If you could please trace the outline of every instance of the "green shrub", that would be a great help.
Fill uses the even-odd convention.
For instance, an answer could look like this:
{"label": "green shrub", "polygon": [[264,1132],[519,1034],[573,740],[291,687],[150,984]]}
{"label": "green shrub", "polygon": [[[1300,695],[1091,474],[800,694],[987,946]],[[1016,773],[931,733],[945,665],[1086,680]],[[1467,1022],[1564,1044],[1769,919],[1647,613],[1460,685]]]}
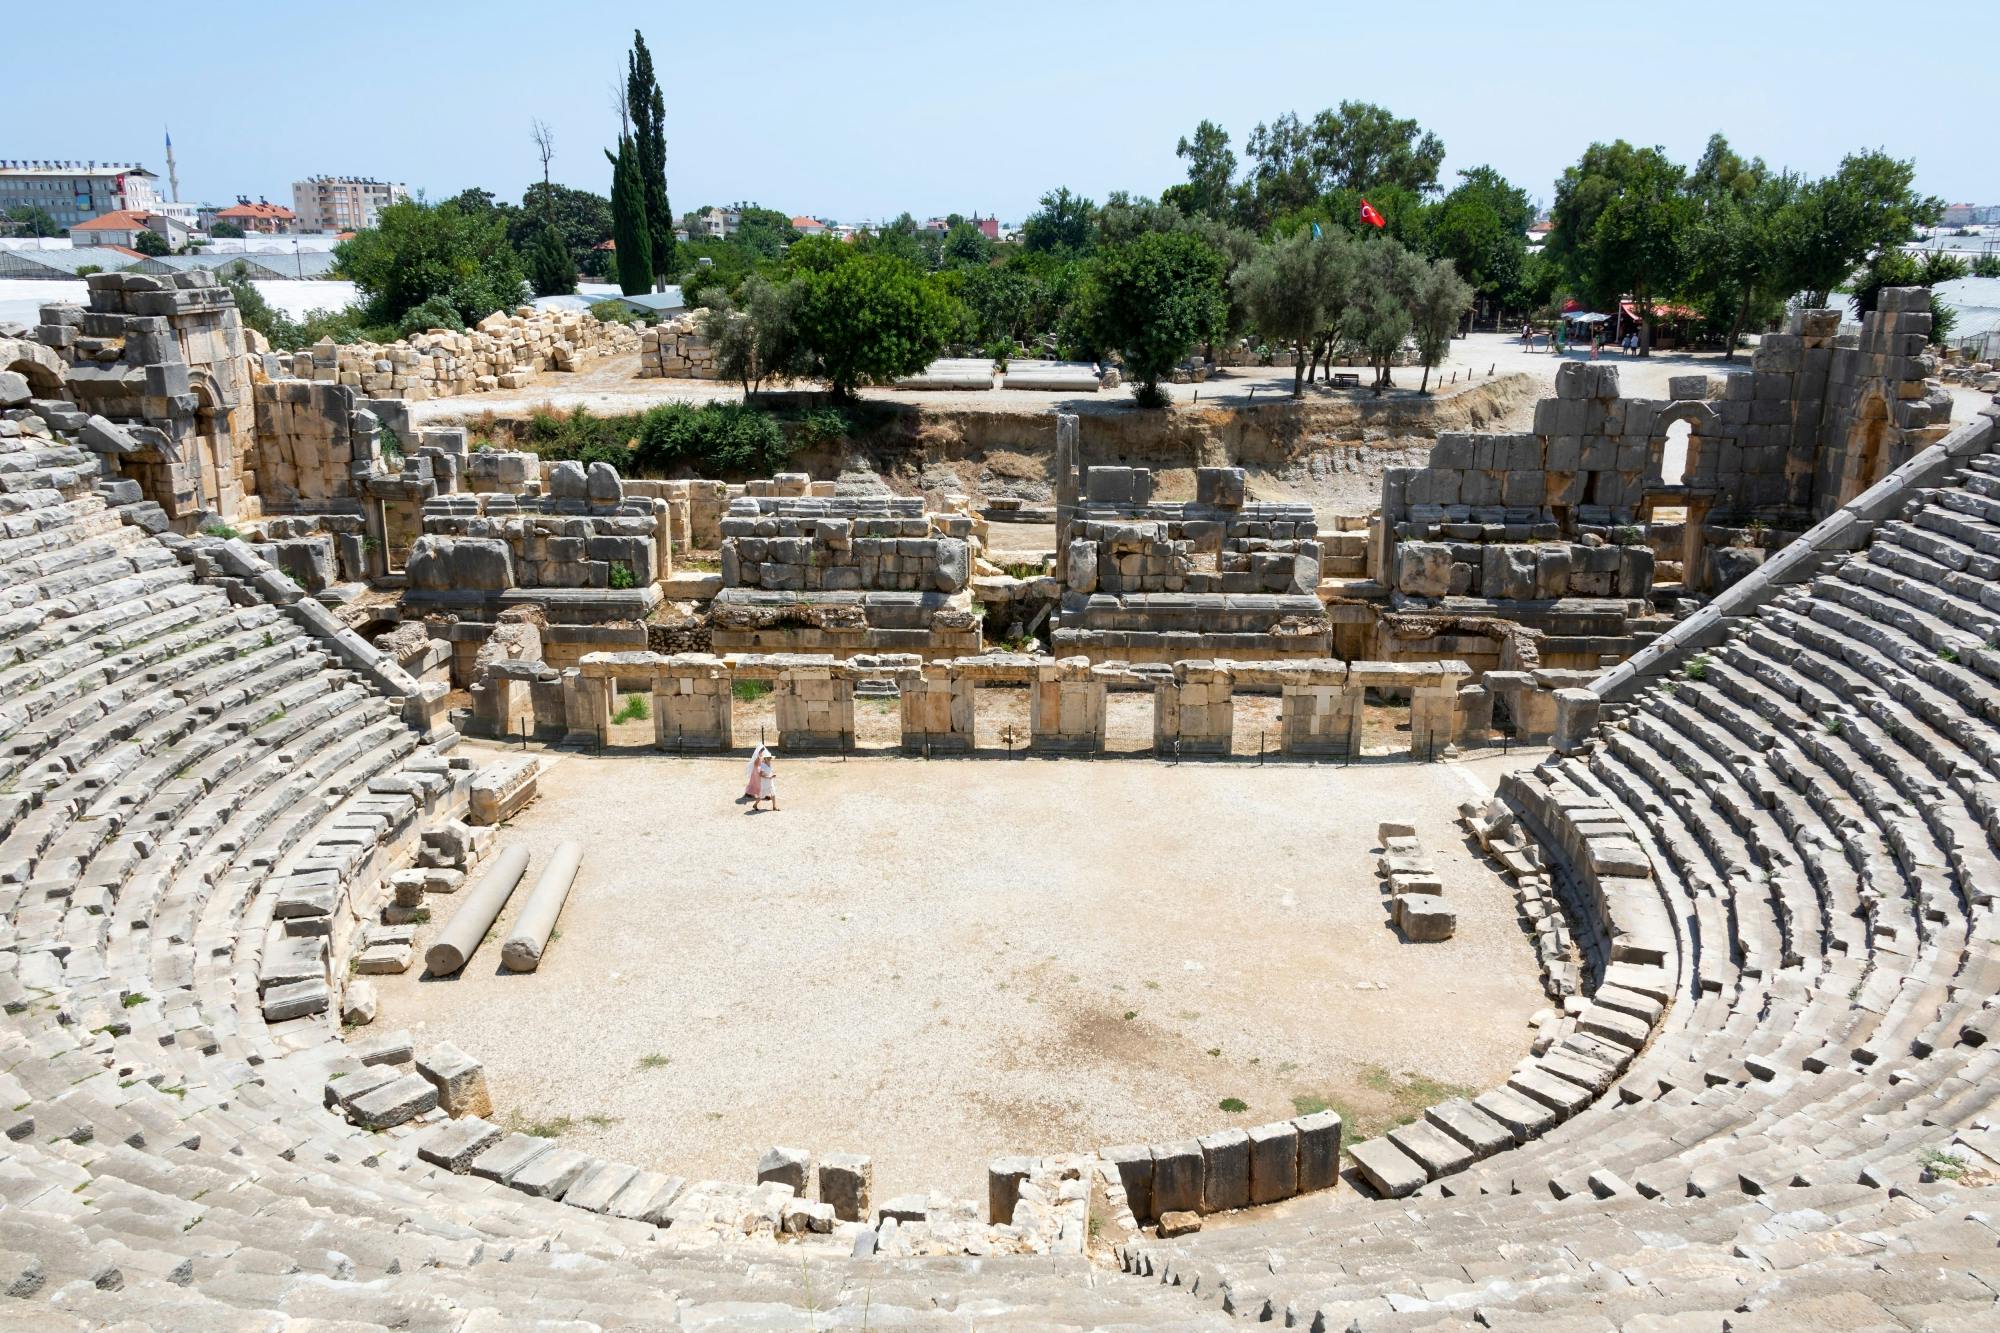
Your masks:
{"label": "green shrub", "polygon": [[614,565],[609,569],[608,582],[610,588],[616,590],[625,590],[633,588],[636,582],[633,572],[627,567],[623,565]]}
{"label": "green shrub", "polygon": [[731,687],[732,698],[744,702],[754,702],[761,699],[771,693],[773,689],[771,682],[760,680],[746,680],[735,680]]}
{"label": "green shrub", "polygon": [[601,322],[640,325],[645,323],[645,316],[620,300],[608,299],[593,303],[589,308],[589,313]]}
{"label": "green shrub", "polygon": [[202,535],[228,540],[240,537],[240,532],[227,524],[216,522],[205,525],[201,530]]}
{"label": "green shrub", "polygon": [[641,469],[663,471],[684,463],[726,472],[764,476],[782,469],[795,447],[772,415],[759,409],[738,403],[707,403],[695,408],[684,404],[663,404],[647,410],[638,420],[635,461]]}
{"label": "green shrub", "polygon": [[815,447],[833,443],[849,437],[853,432],[853,426],[847,414],[835,408],[813,408],[802,413],[794,428],[794,435],[799,444],[808,447]]}
{"label": "green shrub", "polygon": [[436,328],[463,332],[466,325],[455,306],[445,297],[434,296],[411,309],[396,323],[397,338],[404,338]]}

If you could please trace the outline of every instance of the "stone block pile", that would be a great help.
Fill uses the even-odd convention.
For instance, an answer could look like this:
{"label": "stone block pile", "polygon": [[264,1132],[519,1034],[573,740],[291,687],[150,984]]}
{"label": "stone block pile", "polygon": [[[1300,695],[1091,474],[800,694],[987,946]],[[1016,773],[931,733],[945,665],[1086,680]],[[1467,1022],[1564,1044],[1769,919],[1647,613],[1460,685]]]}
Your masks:
{"label": "stone block pile", "polygon": [[896,590],[954,593],[964,590],[971,576],[971,555],[966,533],[946,536],[953,524],[970,528],[964,516],[925,516],[921,499],[817,499],[768,504],[747,496],[734,501],[720,524],[723,587],[812,592]]}
{"label": "stone block pile", "polygon": [[539,310],[523,305],[512,313],[496,312],[466,331],[432,329],[389,344],[337,344],[328,339],[300,352],[273,354],[276,372],[301,381],[352,387],[369,396],[415,401],[526,387],[543,371],[572,372],[603,358],[641,349],[640,334],[627,324],[600,320],[584,311]]}
{"label": "stone block pile", "polygon": [[1495,800],[1483,804],[1465,803],[1459,807],[1459,822],[1512,883],[1521,921],[1535,951],[1545,993],[1559,1002],[1579,993],[1583,978],[1568,910],[1545,864],[1541,849],[1521,828],[1511,811]]}
{"label": "stone block pile", "polygon": [[1376,867],[1384,882],[1391,921],[1409,942],[1438,942],[1452,938],[1456,929],[1456,913],[1431,858],[1425,853],[1411,824],[1383,822],[1377,829],[1381,848]]}
{"label": "stone block pile", "polygon": [[422,513],[423,536],[414,543],[406,565],[411,591],[441,597],[500,594],[519,588],[628,591],[633,597],[648,597],[647,589],[671,570],[666,501],[625,495],[622,481],[609,465],[559,462],[549,468],[547,494],[494,492],[441,495],[425,503]]}
{"label": "stone block pile", "polygon": [[1317,595],[1322,563],[1316,520],[1309,505],[1247,502],[1242,468],[1197,468],[1197,500],[1186,503],[1153,502],[1154,478],[1147,468],[1095,466],[1083,470],[1075,517],[1059,523],[1057,568],[1062,594],[1053,634],[1057,650],[1146,663],[1214,655],[1256,659],[1280,655],[1327,656],[1330,650],[1330,623]]}
{"label": "stone block pile", "polygon": [[709,313],[706,308],[696,308],[644,329],[639,335],[640,365],[638,378],[673,378],[720,379],[714,346],[700,330]]}

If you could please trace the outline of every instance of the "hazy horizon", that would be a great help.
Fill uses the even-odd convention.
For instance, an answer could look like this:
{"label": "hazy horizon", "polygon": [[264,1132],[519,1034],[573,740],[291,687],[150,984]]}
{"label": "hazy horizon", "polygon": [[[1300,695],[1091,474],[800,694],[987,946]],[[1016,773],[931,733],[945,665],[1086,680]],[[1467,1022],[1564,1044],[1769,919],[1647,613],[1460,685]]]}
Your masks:
{"label": "hazy horizon", "polygon": [[[2000,189],[1974,117],[1935,114],[1937,95],[1913,73],[1933,69],[1941,85],[1961,60],[1883,55],[1879,6],[1778,4],[1515,13],[1455,3],[1396,13],[1230,15],[1211,6],[1116,5],[1050,14],[886,3],[858,13],[777,4],[757,13],[710,9],[643,23],[667,103],[669,189],[675,211],[740,201],[850,222],[975,211],[1018,224],[1044,191],[1064,185],[1101,202],[1114,189],[1151,197],[1185,177],[1174,144],[1205,117],[1223,125],[1239,158],[1256,123],[1354,100],[1377,102],[1443,138],[1447,189],[1460,169],[1489,163],[1546,205],[1556,176],[1595,139],[1657,144],[1690,165],[1713,130],[1773,165],[1822,175],[1850,151],[1879,147],[1917,162],[1916,187],[1952,202],[2000,203]],[[604,194],[618,125],[610,91],[622,72],[633,10],[584,1],[559,11],[499,0],[476,11],[354,3],[331,17],[288,9],[231,14],[215,24],[164,23],[88,46],[87,82],[73,81],[63,60],[38,61],[29,102],[58,109],[41,125],[17,126],[0,157],[139,161],[166,180],[162,135],[171,128],[185,199],[224,204],[243,194],[289,204],[291,181],[322,173],[394,179],[437,199],[476,185],[512,201],[541,171],[528,136],[533,117],[556,132],[555,180]],[[54,9],[39,6],[9,20],[22,52],[62,51],[76,26]],[[267,96],[196,97],[205,70]]]}

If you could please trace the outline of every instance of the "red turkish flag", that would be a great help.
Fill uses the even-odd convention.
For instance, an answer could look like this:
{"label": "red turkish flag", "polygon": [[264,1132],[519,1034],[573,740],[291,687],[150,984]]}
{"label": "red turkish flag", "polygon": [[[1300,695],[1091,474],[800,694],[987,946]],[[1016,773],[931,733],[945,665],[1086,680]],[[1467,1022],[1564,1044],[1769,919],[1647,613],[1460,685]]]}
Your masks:
{"label": "red turkish flag", "polygon": [[1360,203],[1360,217],[1363,222],[1378,228],[1386,227],[1386,219],[1363,197]]}

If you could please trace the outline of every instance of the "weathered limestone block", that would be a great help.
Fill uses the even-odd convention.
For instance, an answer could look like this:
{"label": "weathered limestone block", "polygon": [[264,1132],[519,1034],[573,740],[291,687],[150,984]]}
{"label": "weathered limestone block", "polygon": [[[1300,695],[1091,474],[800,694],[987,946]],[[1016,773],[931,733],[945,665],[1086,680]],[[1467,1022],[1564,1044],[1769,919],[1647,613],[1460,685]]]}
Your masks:
{"label": "weathered limestone block", "polygon": [[1334,1187],[1338,1183],[1341,1146],[1342,1122],[1338,1114],[1330,1110],[1299,1117],[1292,1122],[1298,1133],[1298,1190],[1303,1193]]}
{"label": "weathered limestone block", "polygon": [[491,1115],[492,1108],[482,1064],[449,1043],[441,1042],[416,1059],[416,1071],[437,1089],[437,1105],[454,1117]]}
{"label": "weathered limestone block", "polygon": [[1153,1149],[1152,1215],[1160,1217],[1175,1211],[1199,1212],[1202,1208],[1205,1191],[1205,1158],[1201,1144],[1195,1140],[1166,1145],[1156,1145]]}
{"label": "weathered limestone block", "polygon": [[993,1159],[988,1165],[988,1205],[987,1220],[994,1225],[1012,1224],[1023,1183],[1034,1168],[1033,1160],[1025,1157],[1010,1156]]}
{"label": "weathered limestone block", "polygon": [[475,825],[494,825],[510,817],[535,798],[540,764],[530,755],[497,760],[483,767],[473,779],[470,791],[470,822]]}
{"label": "weathered limestone block", "polygon": [[1299,1160],[1300,1136],[1296,1123],[1280,1122],[1249,1129],[1250,1203],[1265,1204],[1288,1198],[1299,1192]]}
{"label": "weathered limestone block", "polygon": [[1244,1130],[1221,1130],[1198,1139],[1203,1159],[1203,1187],[1201,1211],[1209,1213],[1245,1207],[1250,1201],[1250,1138]]}
{"label": "weathered limestone block", "polygon": [[1101,750],[1104,738],[1106,685],[1103,679],[1092,672],[1088,658],[1072,657],[1037,663],[1030,694],[1030,724],[1032,747],[1056,753],[1091,753]]}
{"label": "weathered limestone block", "polygon": [[900,672],[901,749],[909,753],[968,753],[974,748],[975,706],[975,681],[944,666],[935,665],[918,672]]}
{"label": "weathered limestone block", "polygon": [[872,1159],[863,1155],[847,1153],[828,1153],[821,1158],[818,1169],[819,1199],[831,1206],[836,1217],[843,1221],[860,1221],[869,1218],[872,1187]]}
{"label": "weathered limestone block", "polygon": [[796,1198],[805,1199],[812,1179],[812,1155],[809,1150],[779,1146],[766,1150],[759,1162],[756,1175],[758,1184],[776,1183],[790,1188]]}
{"label": "weathered limestone block", "polygon": [[1450,593],[1452,554],[1450,547],[1439,543],[1405,541],[1397,545],[1396,587],[1408,596],[1443,597]]}
{"label": "weathered limestone block", "polygon": [[1393,900],[1396,923],[1411,942],[1436,942],[1450,939],[1456,930],[1456,912],[1443,894],[1410,893],[1396,895]]}
{"label": "weathered limestone block", "polygon": [[512,554],[507,543],[499,539],[426,535],[417,538],[405,563],[410,588],[433,592],[497,592],[516,587]]}
{"label": "weathered limestone block", "polygon": [[1143,1145],[1126,1145],[1100,1149],[1099,1156],[1115,1170],[1125,1191],[1128,1206],[1134,1217],[1142,1221],[1154,1217],[1153,1188],[1155,1170],[1153,1149]]}

